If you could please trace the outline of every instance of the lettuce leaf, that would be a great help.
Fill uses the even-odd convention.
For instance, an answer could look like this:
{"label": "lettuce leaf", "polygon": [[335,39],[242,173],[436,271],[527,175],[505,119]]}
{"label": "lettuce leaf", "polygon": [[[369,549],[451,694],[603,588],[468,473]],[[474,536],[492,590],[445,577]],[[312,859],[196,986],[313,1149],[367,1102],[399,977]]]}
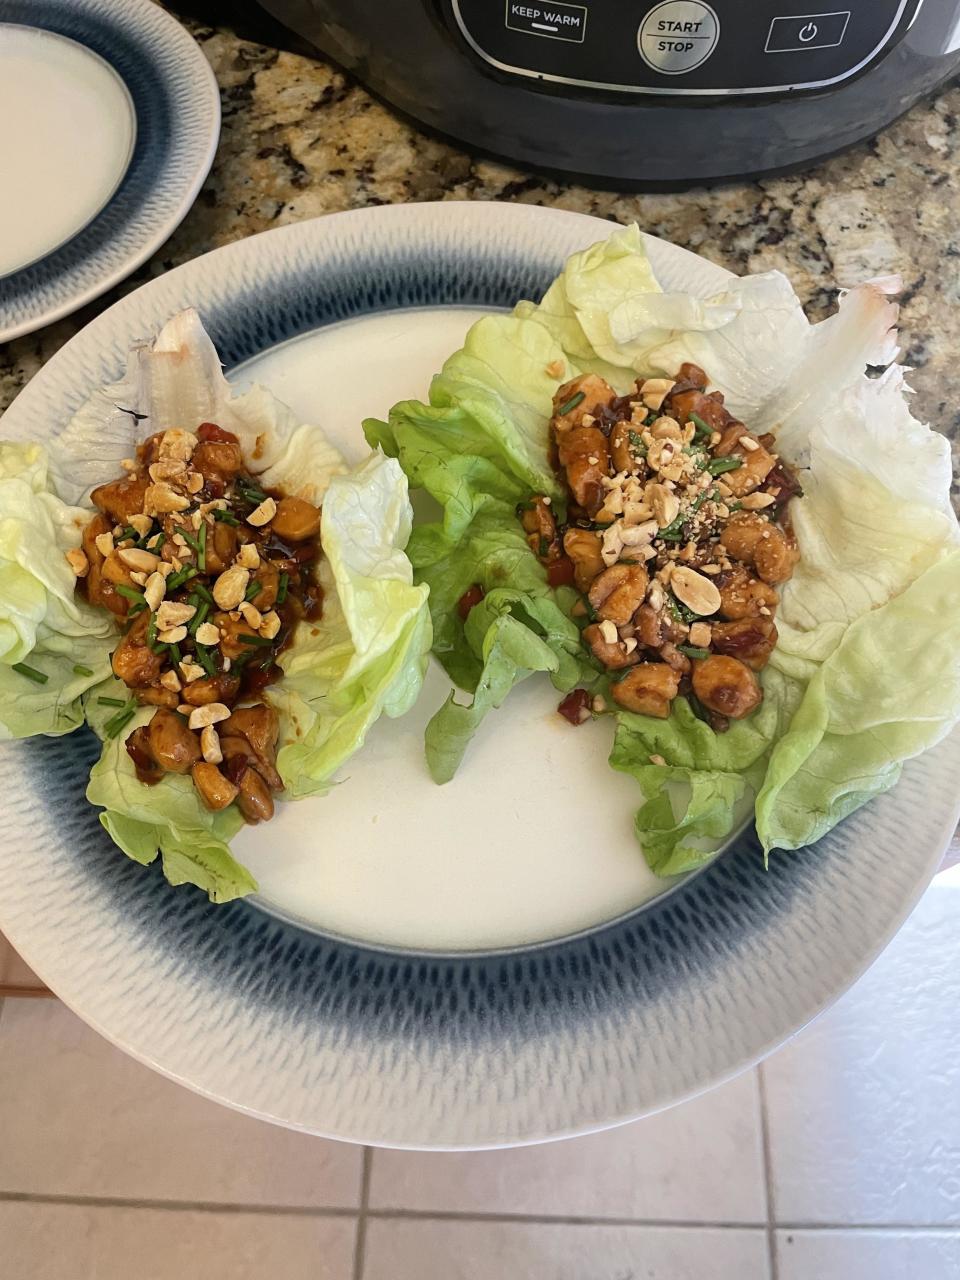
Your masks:
{"label": "lettuce leaf", "polygon": [[470,610],[462,630],[464,645],[479,670],[473,683],[474,697],[470,706],[457,703],[454,693],[430,721],[425,734],[426,757],[432,778],[440,784],[454,777],[472,737],[489,711],[499,707],[513,687],[535,672],[548,672],[556,688],[565,692],[575,687],[585,675],[594,680],[598,673],[587,666],[577,628],[548,594],[536,595],[512,588],[495,588]]}
{"label": "lettuce leaf", "polygon": [[167,773],[155,787],[140,783],[124,744],[128,734],[151,719],[154,707],[143,707],[115,738],[106,737],[105,725],[117,708],[98,703],[100,696],[126,701],[129,691],[118,681],[110,679],[90,692],[85,700],[88,721],[104,742],[101,757],[92,768],[86,794],[89,802],[102,808],[100,822],[116,844],[133,860],[147,866],[160,855],[166,879],[173,885],[190,883],[204,890],[213,902],[225,902],[256,891],[256,881],[230,854],[229,841],[244,824],[235,805],[215,814],[204,806],[189,776]]}
{"label": "lettuce leaf", "polygon": [[[214,421],[239,436],[246,466],[266,483],[323,505],[321,583],[325,592],[322,619],[299,626],[293,646],[282,655],[284,679],[265,693],[281,714],[278,765],[289,799],[325,789],[336,769],[358,748],[379,714],[402,715],[418,694],[431,640],[426,587],[412,585],[412,568],[403,551],[413,522],[405,478],[396,461],[376,456],[352,472],[319,427],[299,423],[290,410],[260,386],[238,395],[224,379],[218,356],[195,311],[175,315],[154,341],[134,348],[124,380],[91,396],[54,443],[58,483],[78,500],[113,473],[146,436],[174,424],[193,431],[202,421]],[[229,841],[244,823],[235,806],[214,815],[203,806],[190,778],[167,773],[155,787],[140,784],[124,745],[129,733],[152,717],[153,708],[142,708],[114,739],[107,735],[106,724],[117,709],[99,698],[127,700],[128,691],[111,677],[108,654],[118,638],[111,618],[96,610],[107,632],[106,658],[85,683],[84,714],[103,740],[103,751],[89,778],[88,800],[103,808],[101,823],[124,853],[144,864],[161,857],[164,873],[172,884],[192,883],[218,903],[256,891],[255,880],[230,854]],[[71,575],[68,599],[75,608]]]}
{"label": "lettuce leaf", "polygon": [[346,471],[346,463],[319,427],[299,423],[292,411],[259,384],[239,395],[224,377],[219,356],[195,309],[189,308],[172,317],[153,340],[141,342],[130,351],[126,373],[120,382],[95,390],[51,444],[51,470],[57,492],[70,502],[82,502],[94,487],[120,472],[122,459],[133,456],[138,445],[155,432],[173,426],[194,432],[203,421],[214,422],[238,436],[247,468],[266,483],[318,502],[331,475]]}
{"label": "lettuce leaf", "polygon": [[767,753],[793,716],[800,698],[799,686],[769,668],[761,675],[765,699],[756,713],[745,720],[733,722],[726,734],[717,734],[695,715],[686,697],[676,698],[670,717],[666,721],[618,710],[611,766],[636,778],[647,800],[635,817],[635,829],[650,867],[657,875],[672,876],[692,870],[712,859],[718,845],[748,815],[750,798],[763,782]]}
{"label": "lettuce leaf", "polygon": [[381,713],[395,718],[407,712],[419,693],[432,639],[426,585],[413,586],[413,570],[403,550],[410,535],[412,516],[404,474],[395,461],[376,454],[350,474],[332,478],[324,498],[322,536],[325,557],[319,569],[325,598],[322,619],[299,628],[294,645],[280,657],[285,678],[268,693],[281,718],[281,743],[277,766],[292,799],[328,789],[334,772],[364,743],[366,733]]}
{"label": "lettuce leaf", "polygon": [[960,705],[960,612],[956,604],[960,590],[960,550],[953,550],[881,607],[862,615],[847,628],[833,653],[817,669],[785,734],[776,742],[756,805],[757,832],[765,849],[796,848],[814,841],[876,793],[889,789],[900,775],[902,762],[937,744],[957,722]]}
{"label": "lettuce leaf", "polygon": [[[394,407],[388,422],[364,427],[442,507],[442,520],[415,531],[410,546],[419,581],[430,581],[436,653],[455,682],[476,694],[472,708],[450,701],[429,725],[428,751],[435,776],[450,777],[476,724],[534,669],[558,675],[563,658],[576,661],[562,629],[537,629],[514,592],[546,596],[568,617],[571,597],[548,589],[518,527],[512,504],[539,491],[563,505],[551,476],[544,477],[553,387],[546,371],[562,370],[561,379],[594,370],[624,393],[638,374],[673,373],[685,359],[703,366],[733,412],[758,431],[775,430],[784,457],[804,468],[805,497],[790,508],[802,555],[795,577],[782,590],[779,645],[762,677],[765,699],[761,711],[718,737],[679,698],[667,722],[617,712],[612,765],[636,777],[646,797],[635,826],[649,862],[662,875],[688,870],[707,859],[759,790],[758,825],[765,849],[808,844],[870,795],[893,784],[904,758],[937,740],[960,716],[960,694],[952,677],[943,679],[935,716],[923,688],[930,668],[949,659],[951,627],[937,628],[960,590],[954,552],[960,541],[949,497],[949,443],[910,415],[902,371],[892,364],[880,378],[865,377],[866,365],[886,365],[896,356],[896,280],[877,281],[845,293],[835,316],[811,326],[787,280],[777,272],[730,281],[709,297],[664,293],[652,274],[637,227],[629,227],[571,257],[541,302],[520,302],[511,317],[488,317],[475,326],[432,384],[429,405],[408,401]],[[456,601],[473,582],[485,586],[491,603],[464,627]],[[912,608],[914,629],[908,644],[897,635]],[[508,591],[505,614],[493,602],[497,591]]]}
{"label": "lettuce leaf", "polygon": [[[81,529],[91,513],[64,504],[51,489],[46,451],[38,444],[0,443],[0,739],[71,732],[82,723],[81,694],[109,672],[109,654],[116,633],[110,618],[75,594],[76,578],[65,558],[65,552],[80,545]],[[21,662],[47,679],[41,683],[13,668]]]}

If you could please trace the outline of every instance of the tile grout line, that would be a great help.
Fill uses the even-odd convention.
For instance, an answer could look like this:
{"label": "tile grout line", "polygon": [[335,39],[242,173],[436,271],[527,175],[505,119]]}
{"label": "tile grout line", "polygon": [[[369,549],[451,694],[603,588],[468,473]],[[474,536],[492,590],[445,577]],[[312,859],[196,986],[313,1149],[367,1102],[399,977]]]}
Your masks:
{"label": "tile grout line", "polygon": [[770,1280],[779,1280],[779,1263],[776,1230],[776,1215],[771,1143],[766,1085],[763,1064],[759,1063],[756,1068],[764,1178],[764,1190],[767,1225],[766,1229]]}
{"label": "tile grout line", "polygon": [[[766,1232],[767,1223],[754,1221],[739,1222],[664,1218],[658,1219],[459,1211],[367,1208],[366,1220],[497,1222],[526,1225],[558,1225],[628,1227],[675,1230],[679,1229]],[[12,1203],[140,1210],[179,1211],[327,1218],[358,1218],[358,1208],[244,1204],[234,1202],[157,1200],[0,1191],[0,1204]],[[777,1223],[780,1231],[833,1232],[899,1232],[960,1234],[957,1222],[918,1223],[914,1222],[784,1222]]]}
{"label": "tile grout line", "polygon": [[362,1160],[360,1202],[356,1225],[353,1276],[353,1280],[363,1280],[366,1248],[366,1234],[369,1206],[370,1190],[374,1150],[369,1146],[364,1146]]}

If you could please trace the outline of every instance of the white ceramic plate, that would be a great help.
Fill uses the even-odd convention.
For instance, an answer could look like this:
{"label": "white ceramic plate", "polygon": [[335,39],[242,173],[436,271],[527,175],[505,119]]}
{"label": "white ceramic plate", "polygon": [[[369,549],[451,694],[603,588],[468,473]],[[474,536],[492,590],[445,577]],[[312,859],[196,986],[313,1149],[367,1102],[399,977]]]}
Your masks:
{"label": "white ceramic plate", "polygon": [[0,0],[0,147],[0,342],[53,322],[104,292],[139,266],[164,242],[189,210],[210,167],[220,133],[219,93],[211,70],[195,42],[174,18],[149,0]]}
{"label": "white ceramic plate", "polygon": [[[246,832],[236,847],[262,880],[261,898],[213,908],[191,888],[170,889],[157,870],[134,866],[109,843],[82,793],[96,747],[88,735],[5,747],[9,803],[0,848],[0,926],[43,979],[100,1032],[153,1067],[228,1105],[314,1132],[386,1145],[468,1147],[534,1141],[615,1124],[671,1104],[744,1068],[796,1030],[852,982],[893,935],[935,869],[955,820],[959,739],[908,765],[900,783],[807,850],[774,858],[768,873],[749,831],[700,874],[657,897],[629,827],[638,794],[604,764],[609,742],[602,724],[571,731],[554,717],[555,691],[530,679],[485,726],[455,782],[440,790],[428,782],[422,760],[421,725],[449,688],[434,671],[417,709],[401,722],[380,721],[334,795],[290,806],[262,840]],[[305,418],[321,422],[349,457],[364,453],[359,418],[426,391],[430,374],[457,344],[474,314],[540,295],[568,254],[607,235],[608,224],[578,215],[521,206],[449,203],[368,210],[291,226],[221,249],[143,286],[98,318],[51,360],[11,407],[3,423],[8,436],[44,439],[98,386],[118,378],[131,342],[153,333],[179,308],[195,304],[237,382],[261,378]],[[725,271],[652,238],[647,250],[664,287],[705,295],[724,285]]]}

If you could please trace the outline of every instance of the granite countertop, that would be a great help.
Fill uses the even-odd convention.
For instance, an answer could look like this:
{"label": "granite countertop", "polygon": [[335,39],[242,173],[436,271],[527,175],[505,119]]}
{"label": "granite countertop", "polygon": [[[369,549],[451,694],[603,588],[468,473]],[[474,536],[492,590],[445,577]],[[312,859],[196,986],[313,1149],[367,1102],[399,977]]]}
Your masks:
{"label": "granite countertop", "polygon": [[421,133],[377,102],[346,74],[326,63],[241,39],[230,31],[188,22],[220,81],[223,110],[223,132],[214,166],[192,211],[164,247],[124,284],[66,320],[0,347],[0,410],[49,357],[94,315],[140,283],[213,248],[266,229],[339,210],[379,204],[442,199],[512,200],[586,212],[619,222],[637,221],[644,230],[671,240],[741,273],[779,268],[789,276],[813,319],[828,313],[840,287],[880,274],[900,273],[905,284],[901,312],[903,361],[914,368],[915,412],[950,435],[960,464],[960,271],[960,206],[951,194],[960,166],[960,87],[919,106],[877,138],[804,174],[681,194],[620,194],[545,178],[470,154]]}

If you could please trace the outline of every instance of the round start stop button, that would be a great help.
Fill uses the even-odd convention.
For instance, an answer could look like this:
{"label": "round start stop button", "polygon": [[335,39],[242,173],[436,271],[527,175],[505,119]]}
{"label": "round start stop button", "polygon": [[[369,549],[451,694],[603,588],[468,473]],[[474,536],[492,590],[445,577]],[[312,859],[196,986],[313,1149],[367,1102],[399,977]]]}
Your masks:
{"label": "round start stop button", "polygon": [[638,49],[646,64],[661,74],[674,75],[691,71],[706,61],[715,49],[719,39],[719,19],[711,6],[698,0],[665,0],[651,8],[640,24],[637,36]]}

